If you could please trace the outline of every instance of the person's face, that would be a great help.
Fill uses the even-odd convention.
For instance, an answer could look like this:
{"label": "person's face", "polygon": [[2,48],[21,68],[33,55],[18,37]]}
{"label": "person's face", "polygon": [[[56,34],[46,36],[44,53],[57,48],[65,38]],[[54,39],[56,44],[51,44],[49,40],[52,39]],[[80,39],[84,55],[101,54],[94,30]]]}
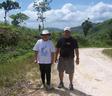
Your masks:
{"label": "person's face", "polygon": [[46,34],[41,36],[44,41],[45,41],[49,40],[49,36],[50,35]]}
{"label": "person's face", "polygon": [[68,30],[67,30],[63,32],[63,36],[66,38],[69,38],[71,34]]}

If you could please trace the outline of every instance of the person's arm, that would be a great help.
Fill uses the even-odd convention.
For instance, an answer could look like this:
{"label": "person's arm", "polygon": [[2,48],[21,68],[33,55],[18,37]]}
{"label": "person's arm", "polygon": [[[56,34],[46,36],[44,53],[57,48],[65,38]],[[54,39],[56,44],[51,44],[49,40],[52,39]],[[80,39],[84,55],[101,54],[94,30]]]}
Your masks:
{"label": "person's arm", "polygon": [[35,51],[34,55],[35,53],[34,58],[34,62],[37,63],[38,63],[38,53],[39,47],[38,49],[39,44],[38,46],[39,42],[40,41],[37,41],[33,48],[34,53]]}
{"label": "person's arm", "polygon": [[51,64],[54,64],[54,54],[56,53],[52,52],[51,55]]}
{"label": "person's arm", "polygon": [[34,62],[37,63],[38,63],[38,51],[35,51],[35,55],[34,60],[35,58]]}
{"label": "person's arm", "polygon": [[76,64],[79,65],[79,49],[77,48],[75,48],[76,60]]}
{"label": "person's arm", "polygon": [[61,39],[59,39],[56,45],[56,49],[55,58],[55,62],[57,62],[58,56],[60,54],[60,50],[62,45],[62,43]]}
{"label": "person's arm", "polygon": [[59,53],[60,53],[60,48],[56,48],[55,60],[55,63],[57,61]]}

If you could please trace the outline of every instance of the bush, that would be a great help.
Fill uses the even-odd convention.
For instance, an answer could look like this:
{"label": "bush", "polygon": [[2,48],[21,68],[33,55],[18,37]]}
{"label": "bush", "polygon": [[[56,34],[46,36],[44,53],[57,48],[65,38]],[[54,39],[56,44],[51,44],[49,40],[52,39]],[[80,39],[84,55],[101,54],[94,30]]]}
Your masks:
{"label": "bush", "polygon": [[108,56],[112,57],[112,49],[104,49],[103,52],[105,54]]}
{"label": "bush", "polygon": [[9,28],[5,27],[1,27],[3,28],[0,28],[0,47],[4,49],[4,50],[8,48],[6,47],[13,47],[17,45],[18,44],[19,36],[15,31],[14,33],[12,29],[8,27]]}
{"label": "bush", "polygon": [[80,35],[81,36],[77,35],[75,36],[74,36],[77,40],[79,44],[80,47],[89,47],[90,45],[88,41],[84,36]]}

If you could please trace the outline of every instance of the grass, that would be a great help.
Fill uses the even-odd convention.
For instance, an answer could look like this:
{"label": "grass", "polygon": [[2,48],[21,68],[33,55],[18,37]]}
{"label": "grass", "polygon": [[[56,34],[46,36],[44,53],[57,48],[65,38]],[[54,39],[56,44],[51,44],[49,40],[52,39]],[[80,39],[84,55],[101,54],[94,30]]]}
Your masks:
{"label": "grass", "polygon": [[33,54],[34,53],[30,52],[29,53],[22,55],[24,56],[19,56],[16,58],[14,58],[8,59],[6,63],[0,64],[0,87],[10,87],[14,85],[14,84],[20,80],[25,79],[26,73],[30,71],[32,68],[36,67],[36,64],[33,63],[33,57],[34,59]]}
{"label": "grass", "polygon": [[105,49],[104,48],[103,53],[110,57],[112,57],[112,49]]}

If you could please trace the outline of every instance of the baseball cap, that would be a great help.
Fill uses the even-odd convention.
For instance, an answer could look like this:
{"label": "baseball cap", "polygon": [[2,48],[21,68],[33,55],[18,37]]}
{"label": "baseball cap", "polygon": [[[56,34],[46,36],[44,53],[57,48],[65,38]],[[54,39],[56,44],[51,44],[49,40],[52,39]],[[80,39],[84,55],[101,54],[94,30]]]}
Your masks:
{"label": "baseball cap", "polygon": [[65,26],[64,31],[69,31],[70,33],[71,29],[70,27],[66,27]]}

